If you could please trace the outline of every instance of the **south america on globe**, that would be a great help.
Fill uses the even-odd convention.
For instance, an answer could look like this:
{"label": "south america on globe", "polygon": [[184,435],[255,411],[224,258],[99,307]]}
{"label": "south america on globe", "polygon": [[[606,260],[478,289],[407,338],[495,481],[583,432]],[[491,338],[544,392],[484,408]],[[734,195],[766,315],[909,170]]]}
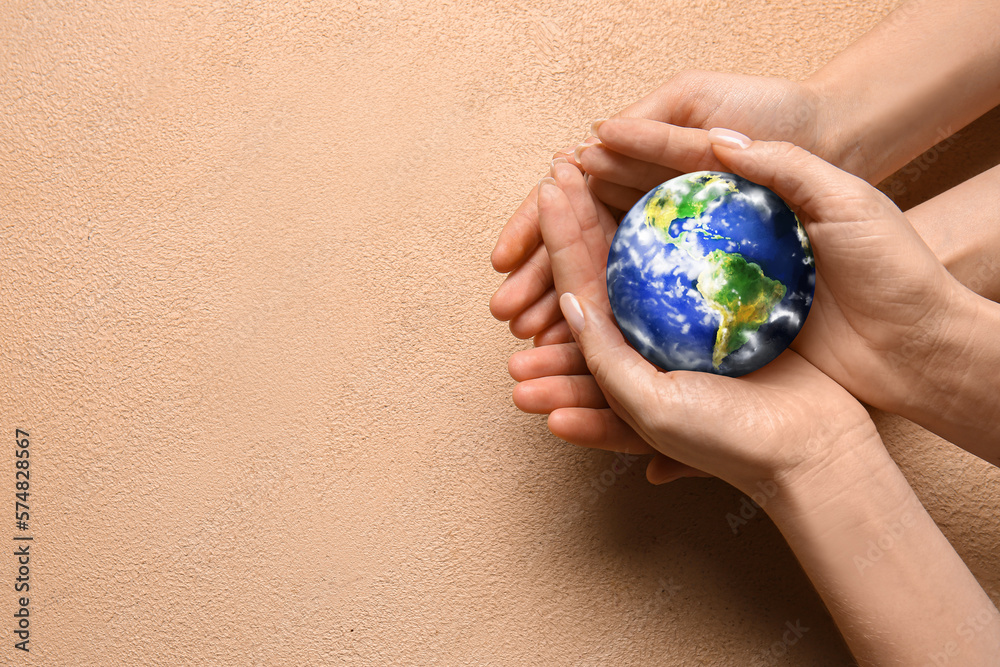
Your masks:
{"label": "south america on globe", "polygon": [[611,244],[607,267],[607,286],[613,314],[626,340],[647,360],[664,370],[696,370],[736,377],[755,371],[776,358],[794,339],[808,315],[815,288],[815,263],[805,229],[786,203],[771,190],[730,173],[702,171],[679,176],[652,189],[624,216]]}

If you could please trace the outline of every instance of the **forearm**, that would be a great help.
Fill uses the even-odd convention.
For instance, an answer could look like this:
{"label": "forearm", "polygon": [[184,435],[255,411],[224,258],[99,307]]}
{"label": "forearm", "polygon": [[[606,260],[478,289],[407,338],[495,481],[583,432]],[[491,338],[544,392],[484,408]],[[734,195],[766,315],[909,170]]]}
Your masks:
{"label": "forearm", "polygon": [[1000,103],[1000,4],[993,0],[916,0],[907,2],[804,82],[817,93],[822,106],[819,112],[829,130],[830,148],[824,158],[872,182],[879,182],[930,147]]}
{"label": "forearm", "polygon": [[779,483],[779,491],[766,507],[826,604],[860,665],[916,665],[935,664],[933,657],[944,655],[949,664],[993,665],[1000,652],[1000,615],[971,573],[920,504],[915,495],[874,434],[865,447],[853,447],[844,442],[832,443],[845,452],[828,464],[794,480]]}
{"label": "forearm", "polygon": [[906,212],[907,218],[931,249],[953,276],[972,291],[994,301],[1000,300],[1000,196],[1000,166],[997,166]]}

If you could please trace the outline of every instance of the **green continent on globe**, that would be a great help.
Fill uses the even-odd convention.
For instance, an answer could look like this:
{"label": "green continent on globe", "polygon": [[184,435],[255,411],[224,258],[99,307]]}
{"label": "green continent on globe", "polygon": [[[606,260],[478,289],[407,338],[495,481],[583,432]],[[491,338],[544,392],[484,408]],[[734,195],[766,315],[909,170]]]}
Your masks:
{"label": "green continent on globe", "polygon": [[[737,192],[736,184],[719,176],[712,174],[699,177],[690,183],[690,189],[686,192],[678,192],[663,188],[654,196],[649,199],[645,207],[646,224],[662,231],[668,242],[675,244],[683,241],[688,232],[682,232],[676,237],[670,236],[669,227],[674,220],[687,218],[696,219],[703,214],[711,203],[728,193]],[[724,238],[701,227],[693,230],[709,238]]]}
{"label": "green continent on globe", "polygon": [[768,321],[773,309],[782,299],[786,293],[786,288],[781,282],[767,278],[757,263],[749,262],[740,254],[715,250],[703,258],[710,264],[697,278],[697,289],[706,300],[722,317],[717,333],[713,354],[713,365],[717,370],[725,357],[746,343],[750,335]]}
{"label": "green continent on globe", "polygon": [[[645,207],[646,224],[662,233],[664,241],[685,252],[694,259],[707,262],[708,266],[698,276],[696,288],[707,302],[721,317],[713,352],[713,365],[717,370],[725,357],[745,344],[753,333],[769,320],[772,310],[786,294],[786,286],[765,276],[759,265],[747,261],[742,255],[717,250],[705,255],[692,240],[698,237],[720,240],[729,238],[707,228],[701,216],[705,214],[711,204],[738,190],[735,183],[716,174],[705,174],[689,182],[690,188],[686,191],[663,188],[649,199]],[[691,219],[694,223],[692,228],[671,236],[669,227],[677,219]]]}

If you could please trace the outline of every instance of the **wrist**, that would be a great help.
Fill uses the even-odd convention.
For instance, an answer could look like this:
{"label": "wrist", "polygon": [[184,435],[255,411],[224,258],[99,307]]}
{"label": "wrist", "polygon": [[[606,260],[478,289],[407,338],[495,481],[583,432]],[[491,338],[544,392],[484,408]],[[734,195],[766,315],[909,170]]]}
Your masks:
{"label": "wrist", "polygon": [[[844,390],[844,401],[839,401],[832,397],[825,403],[823,411],[811,411],[809,432],[802,434],[790,434],[788,448],[779,459],[761,467],[754,473],[747,475],[752,466],[743,466],[740,476],[725,476],[726,480],[755,500],[762,490],[768,498],[777,497],[779,503],[789,493],[795,494],[800,487],[817,492],[816,480],[828,480],[830,471],[841,472],[847,470],[862,473],[869,464],[891,462],[872,421],[865,407]],[[826,490],[833,496],[840,485]]]}
{"label": "wrist", "polygon": [[[960,626],[970,609],[987,609],[992,620],[989,631],[978,633],[976,644],[962,650],[968,664],[987,664],[987,656],[997,655],[997,616],[987,596],[923,507],[903,475],[876,438],[860,446],[846,447],[844,453],[808,474],[785,479],[765,508],[820,594],[859,664],[924,664],[925,656],[952,640],[955,626]],[[872,634],[871,627],[879,627],[880,633]]]}
{"label": "wrist", "polygon": [[886,450],[873,424],[869,421],[870,429],[856,429],[834,443],[836,452],[812,466],[800,468],[775,480],[775,495],[765,511],[788,538],[790,532],[807,541],[811,530],[823,533],[835,523],[837,530],[848,532],[858,527],[877,525],[896,519],[914,503],[915,499],[908,483]]}
{"label": "wrist", "polygon": [[856,80],[846,80],[824,67],[801,83],[816,102],[816,114],[817,132],[815,154],[841,169],[871,182],[872,175],[881,171],[872,159],[872,134],[862,101],[864,96]]}
{"label": "wrist", "polygon": [[1000,424],[996,418],[1000,411],[1000,349],[995,333],[1000,330],[1000,305],[979,296],[952,279],[948,284],[947,307],[940,311],[936,325],[903,342],[899,349],[901,359],[894,398],[886,407],[995,464],[1000,464],[996,451],[1000,442]]}

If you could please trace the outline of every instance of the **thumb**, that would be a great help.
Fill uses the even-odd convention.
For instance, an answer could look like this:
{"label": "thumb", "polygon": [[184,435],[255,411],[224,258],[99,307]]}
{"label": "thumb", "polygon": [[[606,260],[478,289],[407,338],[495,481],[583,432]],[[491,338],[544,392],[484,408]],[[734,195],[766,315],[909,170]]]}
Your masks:
{"label": "thumb", "polygon": [[660,372],[627,344],[619,329],[615,326],[606,313],[586,299],[567,292],[560,297],[560,306],[565,318],[576,338],[590,370],[603,391],[629,413],[633,426],[644,426],[655,383],[660,380]]}
{"label": "thumb", "polygon": [[805,213],[812,221],[835,222],[870,220],[895,207],[890,200],[862,179],[844,171],[802,148],[786,142],[754,141],[743,135],[730,129],[714,128],[707,134],[717,158],[735,173],[753,182],[769,188],[799,212]]}

